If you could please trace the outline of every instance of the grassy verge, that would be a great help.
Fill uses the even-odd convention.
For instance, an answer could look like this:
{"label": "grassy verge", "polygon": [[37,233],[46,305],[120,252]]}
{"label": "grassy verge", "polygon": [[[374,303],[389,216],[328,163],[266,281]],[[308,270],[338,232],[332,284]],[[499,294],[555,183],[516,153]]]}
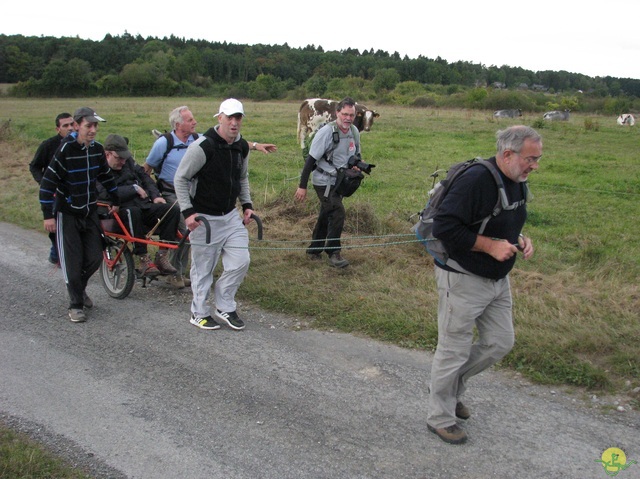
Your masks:
{"label": "grassy verge", "polygon": [[[326,264],[306,262],[303,252],[315,221],[317,201],[311,193],[307,204],[297,204],[292,199],[303,160],[295,136],[298,103],[246,103],[245,138],[276,143],[280,151],[273,155],[252,154],[250,169],[254,204],[264,222],[266,242],[252,242],[252,267],[239,295],[269,309],[300,315],[314,321],[312,326],[354,332],[409,347],[431,349],[436,345],[436,298],[431,259],[409,234],[410,216],[422,208],[432,181],[430,173],[461,159],[494,154],[494,132],[514,121],[496,122],[489,113],[376,106],[381,115],[370,133],[362,134],[363,160],[378,165],[358,193],[345,201],[348,213],[344,252],[352,265],[345,270],[330,269]],[[538,127],[545,141],[540,171],[529,179],[535,197],[529,208],[530,216],[525,233],[533,238],[537,253],[531,261],[519,261],[512,275],[517,345],[502,363],[537,381],[614,391],[637,387],[640,381],[640,351],[635,338],[640,337],[639,306],[640,241],[637,203],[640,198],[640,167],[636,157],[640,129],[617,127],[615,118],[575,115],[566,123],[542,123],[536,114],[517,120]],[[53,117],[60,111],[71,111],[84,104],[92,106],[109,122],[100,126],[99,140],[114,132],[129,137],[136,159],[142,163],[152,143],[151,128],[167,129],[168,111],[182,103],[191,106],[203,132],[211,124],[220,99],[153,99],[25,100],[1,99],[4,129],[0,146],[0,162],[4,173],[0,181],[0,219],[41,230],[41,217],[37,202],[37,188],[26,168],[39,141],[53,134]]]}
{"label": "grassy verge", "polygon": [[89,477],[53,455],[24,435],[17,433],[0,423],[0,478],[13,479],[50,479],[54,478],[77,479],[88,479]]}

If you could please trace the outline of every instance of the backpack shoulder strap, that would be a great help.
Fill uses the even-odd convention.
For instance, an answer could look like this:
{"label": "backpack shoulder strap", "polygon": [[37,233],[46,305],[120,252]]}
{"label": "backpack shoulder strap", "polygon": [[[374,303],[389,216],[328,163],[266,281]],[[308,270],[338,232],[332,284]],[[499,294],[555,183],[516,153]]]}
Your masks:
{"label": "backpack shoulder strap", "polygon": [[493,209],[492,213],[482,220],[481,221],[481,226],[478,233],[481,235],[490,219],[497,216],[502,210],[513,210],[526,203],[527,197],[528,186],[526,182],[522,183],[523,198],[519,201],[512,203],[509,202],[503,180],[496,167],[490,162],[485,160],[481,160],[474,164],[481,164],[491,172],[498,189],[498,198],[496,204]]}
{"label": "backpack shoulder strap", "polygon": [[161,160],[159,167],[161,168],[161,166],[164,161],[173,147],[174,143],[173,136],[171,132],[168,132],[162,135],[166,140],[167,144],[167,145],[166,149]]}
{"label": "backpack shoulder strap", "polygon": [[[163,163],[172,149],[176,148],[177,149],[183,149],[189,146],[182,144],[174,147],[174,141],[172,132],[168,132],[161,135],[166,139],[167,143],[167,147],[161,159],[156,170],[158,176],[161,172]],[[200,137],[196,132],[192,134],[194,141]]]}

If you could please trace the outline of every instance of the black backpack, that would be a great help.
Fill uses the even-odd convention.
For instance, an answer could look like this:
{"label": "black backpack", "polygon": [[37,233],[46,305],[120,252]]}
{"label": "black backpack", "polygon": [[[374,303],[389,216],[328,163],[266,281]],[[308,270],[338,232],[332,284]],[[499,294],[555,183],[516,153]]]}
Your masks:
{"label": "black backpack", "polygon": [[[521,183],[523,190],[523,199],[517,202],[509,203],[502,178],[496,168],[492,163],[481,158],[476,158],[452,165],[446,172],[446,177],[437,183],[428,194],[428,199],[425,207],[420,214],[420,219],[412,228],[418,238],[424,245],[426,249],[440,265],[445,265],[449,258],[445,248],[441,241],[434,237],[432,231],[434,218],[438,212],[444,198],[455,179],[470,168],[479,165],[488,169],[492,174],[498,189],[498,200],[491,213],[486,217],[475,222],[474,224],[482,223],[477,234],[482,234],[489,220],[497,216],[502,210],[513,210],[525,204],[528,196],[528,186],[526,182]],[[436,178],[439,173],[435,172],[432,177]]]}

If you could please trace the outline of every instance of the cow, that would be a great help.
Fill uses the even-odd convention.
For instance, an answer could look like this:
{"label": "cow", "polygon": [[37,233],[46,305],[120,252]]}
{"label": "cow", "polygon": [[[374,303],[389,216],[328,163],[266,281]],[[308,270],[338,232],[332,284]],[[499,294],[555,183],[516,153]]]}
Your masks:
{"label": "cow", "polygon": [[568,121],[570,114],[570,110],[566,109],[563,111],[550,111],[543,114],[543,120],[550,121]]}
{"label": "cow", "polygon": [[521,117],[522,115],[522,110],[520,109],[508,109],[506,110],[498,110],[493,113],[494,118],[512,118]]}
{"label": "cow", "polygon": [[[336,119],[336,108],[339,102],[334,100],[324,99],[305,99],[301,105],[298,114],[297,135],[301,148],[305,149],[305,139],[315,133],[319,127]],[[353,123],[360,131],[370,131],[374,119],[380,116],[376,111],[370,109],[363,105],[356,103],[356,116]]]}
{"label": "cow", "polygon": [[633,115],[631,114],[621,114],[617,119],[617,124],[623,126],[625,125],[632,126],[635,124],[635,119]]}

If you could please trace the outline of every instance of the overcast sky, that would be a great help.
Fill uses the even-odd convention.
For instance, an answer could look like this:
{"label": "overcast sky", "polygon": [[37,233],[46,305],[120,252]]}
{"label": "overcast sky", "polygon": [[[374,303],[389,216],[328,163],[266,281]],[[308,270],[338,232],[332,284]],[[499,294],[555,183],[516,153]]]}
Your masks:
{"label": "overcast sky", "polygon": [[25,2],[5,2],[0,20],[0,34],[32,36],[76,36],[86,39],[100,40],[108,33],[115,36],[126,33],[161,38],[172,34],[178,37],[244,44],[288,45],[292,47],[322,46],[325,51],[352,48],[362,51],[373,49],[415,58],[420,55],[433,59],[439,56],[450,63],[460,60],[486,65],[521,67],[532,71],[561,70],[593,76],[608,76],[640,79],[640,0],[615,0],[591,2],[569,0],[499,1],[466,0],[429,2],[424,0],[411,6],[404,2],[357,1],[339,2],[249,0],[233,2],[144,2],[140,0],[95,2],[58,3],[41,0],[32,0]]}

